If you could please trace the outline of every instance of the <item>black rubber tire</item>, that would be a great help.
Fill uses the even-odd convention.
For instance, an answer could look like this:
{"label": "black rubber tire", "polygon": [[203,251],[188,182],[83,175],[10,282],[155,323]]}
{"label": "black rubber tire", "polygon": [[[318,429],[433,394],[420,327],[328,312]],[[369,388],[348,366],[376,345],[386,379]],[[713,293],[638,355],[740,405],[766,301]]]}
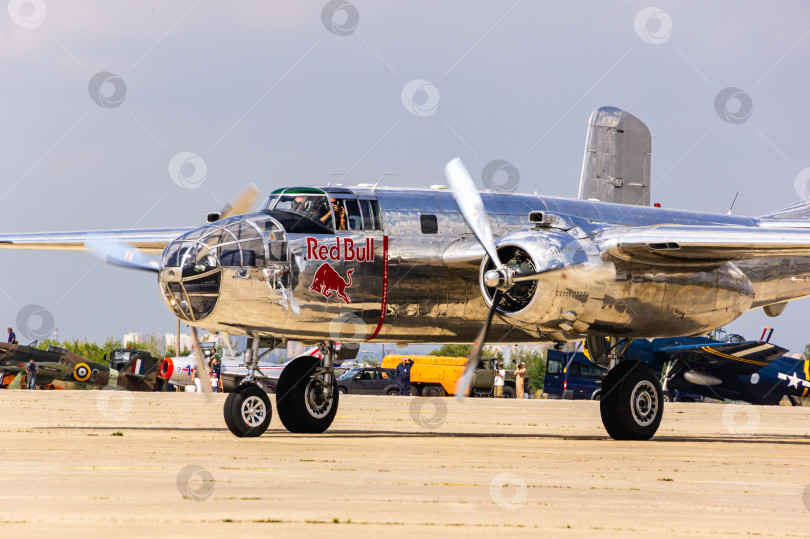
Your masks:
{"label": "black rubber tire", "polygon": [[442,386],[436,384],[432,384],[423,388],[422,392],[422,396],[427,397],[442,397],[446,396],[446,392]]}
{"label": "black rubber tire", "polygon": [[516,398],[516,390],[513,386],[507,385],[506,384],[503,388],[503,398],[513,399]]}
{"label": "black rubber tire", "polygon": [[310,377],[320,367],[320,359],[308,356],[303,356],[294,360],[284,368],[279,378],[276,393],[276,406],[278,415],[287,430],[294,433],[321,433],[327,430],[333,421],[338,408],[340,394],[337,388],[336,378],[332,376],[332,397],[330,402],[317,404],[323,404],[326,413],[320,416],[314,416],[307,404],[307,389],[312,387],[313,382]]}
{"label": "black rubber tire", "polygon": [[[248,383],[239,386],[229,393],[224,405],[224,418],[229,430],[237,437],[257,437],[263,434],[269,426],[272,416],[272,407],[266,392],[256,384]],[[261,410],[263,405],[264,414],[260,418],[260,423],[253,425],[248,424],[243,414],[243,408],[247,400],[249,406],[252,401],[254,406],[258,405]]]}
{"label": "black rubber tire", "polygon": [[602,389],[600,388],[594,391],[591,396],[591,400],[600,401],[601,399]]}
{"label": "black rubber tire", "polygon": [[386,394],[390,396],[398,396],[399,394],[399,390],[394,388],[392,389],[387,390]]}
{"label": "black rubber tire", "polygon": [[661,422],[664,406],[663,394],[659,381],[650,367],[638,361],[622,361],[607,374],[602,384],[602,397],[600,401],[600,411],[603,424],[609,435],[615,440],[648,440],[653,437]]}
{"label": "black rubber tire", "polygon": [[664,402],[674,402],[674,395],[672,392],[668,391],[663,391],[663,398]]}
{"label": "black rubber tire", "polygon": [[344,387],[338,387],[338,392],[342,395],[348,394],[348,390]]}

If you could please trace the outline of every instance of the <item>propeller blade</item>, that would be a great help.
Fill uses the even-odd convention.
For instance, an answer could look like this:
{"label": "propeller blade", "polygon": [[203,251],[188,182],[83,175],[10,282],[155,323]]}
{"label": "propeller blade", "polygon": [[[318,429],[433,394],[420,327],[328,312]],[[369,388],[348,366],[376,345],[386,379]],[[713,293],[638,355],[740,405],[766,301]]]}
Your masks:
{"label": "propeller blade", "polygon": [[236,215],[240,215],[248,212],[252,209],[259,194],[259,190],[255,184],[251,183],[247,187],[243,192],[239,194],[235,200],[225,206],[220,213],[220,219],[224,219]]}
{"label": "propeller blade", "polygon": [[199,339],[197,328],[193,326],[190,326],[192,336],[194,353],[197,365],[197,375],[200,379],[203,393],[212,394],[211,382],[208,376],[208,371],[204,361]]}
{"label": "propeller blade", "polygon": [[583,264],[539,272],[524,274],[516,274],[511,277],[512,282],[519,282],[531,280],[567,281],[578,282],[587,282],[598,283],[616,279],[616,271],[615,266],[611,263],[605,263],[603,264]]}
{"label": "propeller blade", "polygon": [[445,166],[445,173],[457,205],[466,221],[489,256],[499,269],[503,266],[498,256],[495,246],[492,233],[483,204],[482,200],[472,179],[460,159],[456,157]]}
{"label": "propeller blade", "polygon": [[231,357],[235,357],[235,353],[234,352],[231,344],[229,335],[227,333],[223,333],[224,338],[226,346],[231,356]]}
{"label": "propeller blade", "polygon": [[86,249],[93,253],[101,259],[111,264],[127,268],[155,272],[160,272],[160,264],[135,247],[125,243],[98,237],[89,236],[85,241],[84,245]]}
{"label": "propeller blade", "polygon": [[458,380],[455,391],[455,395],[456,399],[461,400],[468,395],[474,372],[479,360],[493,316],[502,295],[502,290],[496,290],[492,300],[492,304],[488,312],[485,322],[481,328],[469,353],[462,376]]}

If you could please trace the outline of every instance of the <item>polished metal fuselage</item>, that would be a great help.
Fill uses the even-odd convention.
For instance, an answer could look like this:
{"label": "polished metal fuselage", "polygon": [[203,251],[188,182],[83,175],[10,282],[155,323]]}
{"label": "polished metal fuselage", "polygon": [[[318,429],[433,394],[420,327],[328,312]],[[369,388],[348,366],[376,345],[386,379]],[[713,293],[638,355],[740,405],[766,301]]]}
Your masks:
{"label": "polished metal fuselage", "polygon": [[[334,342],[467,343],[473,341],[486,315],[489,299],[481,283],[481,264],[486,255],[462,217],[450,193],[444,190],[354,189],[355,194],[377,198],[383,215],[383,230],[339,231],[333,234],[286,234],[287,259],[249,268],[223,267],[217,304],[207,317],[190,322],[206,330],[305,342]],[[725,226],[762,228],[759,219],[744,217],[526,195],[481,193],[495,237],[543,245],[542,253],[555,252],[562,259],[547,261],[552,266],[574,251],[616,265],[617,280],[603,283],[540,282],[531,303],[519,312],[497,312],[487,340],[503,343],[574,340],[591,335],[662,337],[703,334],[730,322],[749,310],[810,295],[810,257],[755,258],[704,265],[641,263],[611,254],[611,233],[623,227],[647,227],[670,224],[693,227]],[[557,224],[538,226],[528,221],[530,211],[559,216]],[[373,254],[358,262],[356,251],[347,257],[347,238],[351,247],[373,247]],[[421,219],[425,215],[436,217],[437,233],[423,233]],[[324,277],[324,263],[335,271]]]}

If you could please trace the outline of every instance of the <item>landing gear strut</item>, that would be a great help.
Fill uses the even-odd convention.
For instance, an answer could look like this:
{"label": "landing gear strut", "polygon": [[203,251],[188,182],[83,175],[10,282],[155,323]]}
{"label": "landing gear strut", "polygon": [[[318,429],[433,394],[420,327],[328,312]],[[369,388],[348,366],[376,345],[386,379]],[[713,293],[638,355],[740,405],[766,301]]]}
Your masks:
{"label": "landing gear strut", "polygon": [[339,400],[339,394],[334,374],[333,363],[335,356],[335,347],[332,343],[320,346],[322,359],[309,356],[302,356],[292,361],[281,373],[276,390],[276,404],[278,415],[286,429],[295,433],[321,433],[327,430],[333,421],[337,411]]}
{"label": "landing gear strut", "polygon": [[659,381],[650,367],[638,361],[632,360],[623,360],[624,354],[629,346],[629,342],[621,341],[611,347],[607,339],[600,339],[603,343],[591,343],[596,338],[589,338],[588,347],[595,362],[609,362],[611,368],[601,385],[600,410],[603,424],[609,435],[616,440],[648,440],[655,434],[661,422],[664,405],[664,395]]}

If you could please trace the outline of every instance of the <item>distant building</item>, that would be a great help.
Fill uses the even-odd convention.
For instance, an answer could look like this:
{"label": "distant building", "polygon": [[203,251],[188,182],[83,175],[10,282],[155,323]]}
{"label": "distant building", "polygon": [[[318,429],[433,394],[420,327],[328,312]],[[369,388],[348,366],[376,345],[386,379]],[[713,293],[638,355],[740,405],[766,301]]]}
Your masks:
{"label": "distant building", "polygon": [[162,343],[164,342],[163,334],[158,333],[138,332],[125,333],[123,337],[123,342],[124,346],[131,344],[135,346],[140,342],[144,342],[152,340],[153,338],[157,340],[157,342]]}
{"label": "distant building", "polygon": [[[185,349],[191,350],[193,347],[193,343],[192,338],[190,334],[184,334],[180,333],[180,344],[179,351],[181,352]],[[176,340],[177,338],[175,333],[164,333],[163,335],[165,347],[168,348],[177,349],[176,345]]]}

